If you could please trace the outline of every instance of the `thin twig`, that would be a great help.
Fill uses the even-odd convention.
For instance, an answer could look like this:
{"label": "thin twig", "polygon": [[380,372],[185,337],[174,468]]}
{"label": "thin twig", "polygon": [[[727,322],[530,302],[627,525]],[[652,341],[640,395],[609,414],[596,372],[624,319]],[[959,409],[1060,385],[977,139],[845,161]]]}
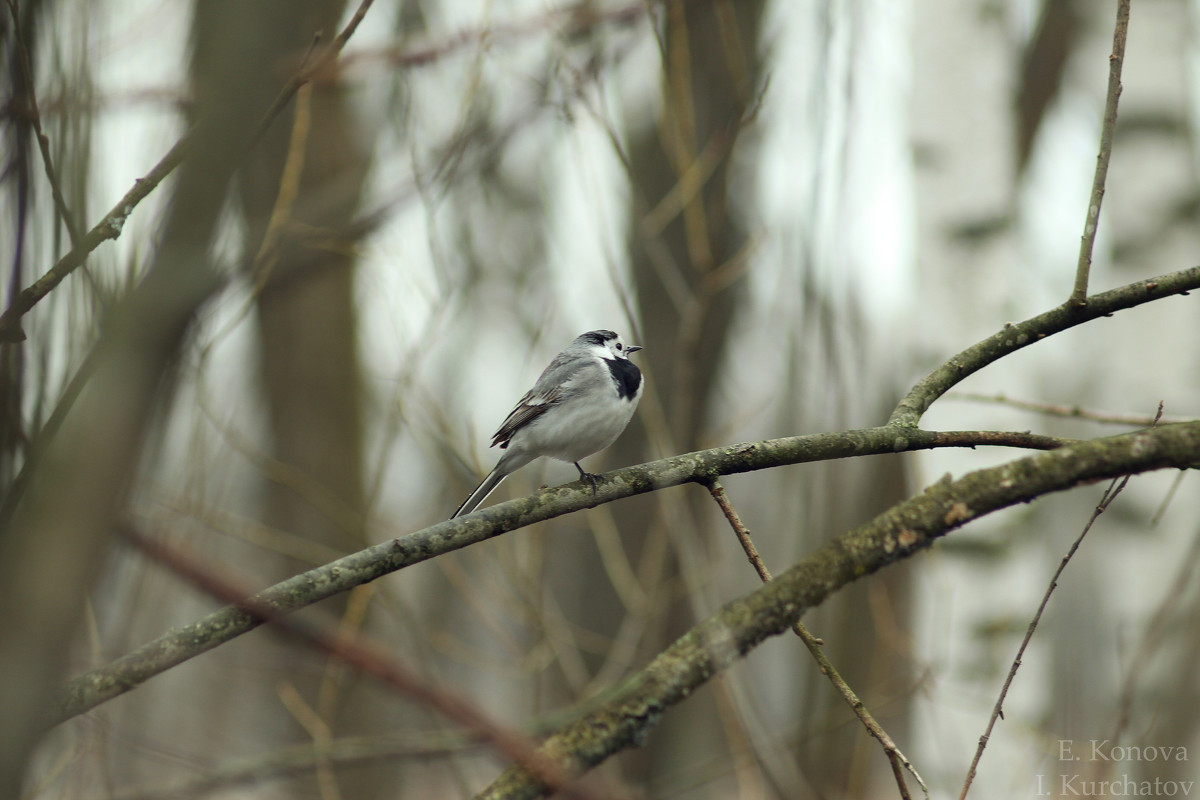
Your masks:
{"label": "thin twig", "polygon": [[283,170],[280,178],[276,201],[272,209],[262,243],[253,263],[254,285],[254,294],[258,295],[266,284],[277,260],[279,243],[290,220],[295,203],[300,191],[301,180],[306,159],[308,137],[311,127],[311,85],[306,84],[297,91],[295,115]]}
{"label": "thin twig", "polygon": [[1104,116],[1101,132],[1100,146],[1080,249],[1074,285],[1069,301],[1071,305],[1078,306],[1086,305],[1090,269],[1108,168],[1112,149],[1117,113],[1118,100],[1122,90],[1121,77],[1129,20],[1131,0],[1118,0],[1116,22],[1114,32]]}
{"label": "thin twig", "polygon": [[1180,471],[1171,485],[1159,506],[1149,521],[1149,528],[1156,528],[1166,510],[1172,501],[1186,473],[1185,471]]}
{"label": "thin twig", "polygon": [[136,179],[133,186],[91,230],[47,272],[20,292],[0,317],[0,342],[18,342],[26,339],[21,327],[21,318],[62,281],[83,263],[89,254],[105,241],[119,237],[128,218],[136,206],[158,186],[184,159],[191,137],[190,132],[182,137],[144,177]]}
{"label": "thin twig", "polygon": [[[1155,424],[1155,417],[1146,415],[1094,410],[1075,405],[1056,404],[1012,398],[1002,393],[993,395],[968,392],[954,392],[946,395],[947,399],[955,399],[1002,404],[1015,408],[1052,416],[1079,418],[1100,423],[1148,427]],[[1186,417],[1164,417],[1157,421],[1163,424],[1168,424],[1189,421]]]}
{"label": "thin twig", "polygon": [[1023,639],[1006,677],[984,732],[981,736],[958,799],[965,800],[974,779],[981,758],[990,738],[991,733],[997,720],[1003,717],[1003,704],[1009,689],[1022,662],[1022,658],[1061,575],[1098,517],[1104,512],[1115,497],[1122,491],[1129,480],[1129,475],[1111,482],[1083,529],[1061,560],[1026,631]]}
{"label": "thin twig", "polygon": [[[873,717],[865,705],[832,664],[822,649],[823,642],[809,631],[799,620],[792,625],[793,632],[801,639],[816,661],[822,674],[826,675],[868,731],[881,745],[890,763],[902,798],[912,800],[903,776],[904,769],[909,771],[919,783],[928,800],[929,792],[925,782],[910,761]],[[732,505],[719,479],[713,478],[707,484],[707,488],[721,509],[761,580],[766,583],[772,580],[770,572],[757,551],[749,531]]]}
{"label": "thin twig", "polygon": [[306,54],[299,70],[290,78],[271,105],[250,137],[247,149],[252,149],[261,138],[274,120],[283,110],[301,87],[311,82],[315,76],[330,67],[341,53],[348,41],[362,21],[374,0],[360,0],[359,6],[344,28],[310,65],[306,63],[311,55],[311,50]]}
{"label": "thin twig", "polygon": [[45,172],[55,207],[67,230],[72,246],[77,247],[82,237],[78,224],[68,209],[51,153],[49,139],[42,127],[40,112],[37,101],[32,64],[22,33],[19,11],[18,0],[7,0],[13,22],[17,58],[26,86],[29,114],[41,154]]}
{"label": "thin twig", "polygon": [[1117,712],[1113,729],[1106,739],[1118,742],[1130,719],[1138,676],[1142,674],[1147,664],[1156,653],[1164,635],[1196,570],[1196,565],[1200,555],[1200,535],[1196,535],[1184,557],[1180,562],[1178,570],[1155,612],[1145,627],[1141,641],[1134,651],[1134,656],[1122,686],[1117,705]]}
{"label": "thin twig", "polygon": [[[980,739],[958,799],[964,800],[975,777],[978,765],[997,720],[1003,716],[1003,703],[1017,671],[1021,664],[1021,660],[1061,575],[1095,522],[1127,484],[1130,476],[1126,475],[1121,478],[1114,478],[1079,535],[1061,560],[1035,614],[1030,623],[1005,680],[984,732]],[[1160,401],[1152,427],[1162,418],[1163,405]]]}

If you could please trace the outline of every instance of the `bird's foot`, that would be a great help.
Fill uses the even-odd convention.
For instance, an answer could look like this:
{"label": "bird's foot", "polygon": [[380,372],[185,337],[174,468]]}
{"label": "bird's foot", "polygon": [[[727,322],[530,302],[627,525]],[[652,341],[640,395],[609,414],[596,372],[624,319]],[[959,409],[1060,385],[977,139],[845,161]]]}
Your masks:
{"label": "bird's foot", "polygon": [[580,479],[589,483],[592,489],[593,495],[597,494],[598,481],[600,476],[596,474],[585,472],[578,463],[574,463],[580,475]]}

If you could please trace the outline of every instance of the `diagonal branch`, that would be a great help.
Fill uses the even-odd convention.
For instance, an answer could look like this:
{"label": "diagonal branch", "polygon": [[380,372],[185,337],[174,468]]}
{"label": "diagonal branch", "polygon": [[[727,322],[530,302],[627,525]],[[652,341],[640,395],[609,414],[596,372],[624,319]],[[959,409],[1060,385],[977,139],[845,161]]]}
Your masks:
{"label": "diagonal branch", "polygon": [[962,351],[931,372],[915,385],[896,407],[888,421],[892,424],[915,427],[931,404],[963,379],[1009,354],[1050,336],[1089,321],[1166,296],[1184,294],[1200,285],[1200,266],[1137,282],[1090,296],[1084,306],[1064,304],[1022,322],[1006,324],[1002,330]]}
{"label": "diagonal branch", "polygon": [[978,766],[997,721],[1003,718],[1003,705],[1027,649],[1063,573],[1096,521],[1128,483],[1129,476],[1114,477],[1088,521],[1059,563],[1028,626],[1005,679],[969,767],[958,800],[965,800],[976,775]]}
{"label": "diagonal branch", "polygon": [[[1063,573],[1098,518],[1124,489],[1131,476],[1127,475],[1118,478],[1114,478],[1093,511],[1092,515],[1061,560],[1026,631],[1008,672],[970,765],[958,800],[965,800],[976,775],[978,766],[997,720],[1003,718],[1003,705],[1027,649]],[[1152,425],[1157,425],[1161,418],[1164,405],[1160,402]]]}
{"label": "diagonal branch", "polygon": [[184,160],[191,138],[190,133],[180,139],[144,177],[136,179],[134,185],[98,223],[79,239],[65,255],[48,271],[20,292],[0,317],[0,342],[19,342],[25,338],[21,325],[21,318],[73,271],[82,265],[88,255],[104,242],[119,237],[129,216],[137,205],[147,196]]}
{"label": "diagonal branch", "polygon": [[[928,432],[915,427],[921,412],[960,378],[967,364],[971,373],[1010,351],[1035,340],[1111,312],[1200,287],[1200,266],[1096,295],[1084,309],[1058,308],[992,336],[937,369],[915,387],[895,411],[890,425],[874,428],[782,438],[699,451],[610,473],[594,494],[578,482],[493,506],[458,520],[444,522],[341,558],[265,589],[253,599],[286,614],[416,563],[543,520],[623,498],[689,482],[704,482],[716,476],[812,461],[936,448],[993,445],[1046,449],[1063,446],[1064,440],[1024,433],[988,432]],[[73,717],[134,688],[154,676],[259,626],[258,619],[231,605],[167,633],[108,664],[69,681],[59,694],[55,722]]]}
{"label": "diagonal branch", "polygon": [[[974,519],[1003,508],[1086,483],[1163,468],[1185,468],[1200,464],[1200,421],[1080,443],[968,474],[957,480],[947,478],[861,526],[839,536],[752,593],[727,604],[713,616],[697,625],[622,685],[613,697],[547,739],[542,753],[571,769],[588,770],[623,749],[640,745],[662,716],[718,673],[769,638],[789,630],[807,609],[814,607],[851,582],[927,548],[940,537]],[[514,765],[504,772],[476,800],[529,800],[545,795],[545,790],[531,774]]]}
{"label": "diagonal branch", "polygon": [[[909,759],[899,748],[835,667],[823,650],[823,641],[811,633],[801,621],[797,620],[792,627],[793,632],[800,638],[817,663],[821,673],[826,676],[862,723],[867,732],[880,743],[891,766],[902,800],[912,800],[905,781],[903,773],[906,768],[922,787],[925,797],[929,798],[928,787]],[[708,485],[709,491],[721,509],[739,541],[750,562],[764,583],[773,580],[770,572],[761,558],[748,530],[730,501],[720,480],[714,479]]]}
{"label": "diagonal branch", "polygon": [[[1065,441],[1026,434],[1003,435],[997,432],[934,432],[888,427],[783,438],[694,452],[609,473],[593,494],[590,484],[580,481],[541,491],[369,547],[271,586],[247,601],[285,615],[400,569],[541,521],[627,497],[692,482],[703,482],[715,475],[734,474],[811,461],[947,447],[971,447],[1003,443],[1046,449],[1060,446]],[[60,693],[57,722],[75,716],[132,689],[156,675],[260,626],[262,619],[235,605],[216,610],[196,622],[174,629],[110,663],[69,681]]]}

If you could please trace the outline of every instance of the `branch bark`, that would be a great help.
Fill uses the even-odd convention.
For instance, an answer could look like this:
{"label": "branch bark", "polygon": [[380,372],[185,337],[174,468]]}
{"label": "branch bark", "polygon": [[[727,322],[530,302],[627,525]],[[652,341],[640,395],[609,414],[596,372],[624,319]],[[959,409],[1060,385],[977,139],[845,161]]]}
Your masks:
{"label": "branch bark", "polygon": [[915,426],[932,403],[955,385],[973,373],[1009,354],[1059,332],[1086,322],[1163,297],[1178,294],[1186,294],[1200,285],[1200,266],[1140,281],[1089,297],[1083,306],[1075,306],[1069,302],[1019,323],[1005,325],[1000,331],[962,351],[928,374],[903,398],[889,420],[892,424]]}
{"label": "branch bark", "polygon": [[[939,537],[987,513],[1088,482],[1170,467],[1185,468],[1200,464],[1200,421],[1081,443],[968,474],[955,481],[947,478],[856,529],[839,536],[756,591],[725,605],[718,613],[693,628],[629,680],[614,697],[547,739],[541,751],[567,769],[585,771],[625,748],[640,745],[665,712],[766,639],[789,630],[806,610],[819,604],[847,584],[928,547]],[[507,769],[477,800],[530,800],[546,793],[536,779],[518,766]]]}
{"label": "branch bark", "polygon": [[[593,493],[590,483],[578,481],[493,506],[457,520],[450,520],[367,548],[273,585],[248,600],[247,605],[271,608],[276,616],[288,614],[403,568],[535,523],[623,498],[709,478],[805,462],[951,446],[960,447],[994,444],[1003,437],[997,432],[931,432],[894,426],[783,438],[699,451],[608,473]],[[154,676],[260,626],[265,621],[239,606],[226,606],[184,627],[176,628],[120,658],[68,682],[58,696],[54,724],[73,717],[134,688]],[[1013,433],[1014,441],[1055,448],[1062,440]]]}
{"label": "branch bark", "polygon": [[[1115,311],[1200,287],[1200,266],[1095,295],[1084,308],[1061,306],[1001,331],[966,350],[931,372],[900,402],[886,427],[782,438],[699,451],[613,472],[592,492],[577,482],[493,506],[457,521],[447,521],[358,552],[276,584],[252,598],[284,615],[420,561],[547,519],[614,500],[688,482],[704,482],[711,477],[818,460],[954,446],[998,445],[1049,449],[1065,444],[1063,440],[1029,434],[993,432],[928,432],[915,427],[921,415],[934,400],[967,375],[1017,349],[1052,334]],[[76,716],[137,686],[157,674],[257,627],[263,621],[232,605],[165,634],[105,666],[89,672],[67,683],[58,695],[51,725]]]}

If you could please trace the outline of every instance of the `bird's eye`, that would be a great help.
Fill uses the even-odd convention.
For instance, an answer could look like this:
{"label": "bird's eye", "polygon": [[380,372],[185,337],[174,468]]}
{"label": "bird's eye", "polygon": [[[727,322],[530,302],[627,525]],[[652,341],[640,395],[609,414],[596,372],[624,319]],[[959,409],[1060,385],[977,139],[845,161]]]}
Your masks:
{"label": "bird's eye", "polygon": [[623,349],[623,345],[620,343],[618,343],[615,345],[617,350],[621,350]]}

